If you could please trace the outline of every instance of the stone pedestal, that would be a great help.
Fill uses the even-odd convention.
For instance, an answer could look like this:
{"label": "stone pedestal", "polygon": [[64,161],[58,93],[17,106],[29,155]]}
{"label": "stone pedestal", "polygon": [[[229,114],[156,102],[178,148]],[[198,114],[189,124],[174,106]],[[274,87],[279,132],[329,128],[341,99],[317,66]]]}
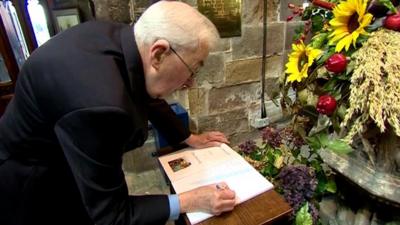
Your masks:
{"label": "stone pedestal", "polygon": [[353,182],[363,189],[369,192],[372,197],[379,199],[396,207],[400,207],[400,177],[375,168],[372,164],[367,161],[363,160],[356,156],[356,152],[346,155],[340,155],[328,150],[321,150],[320,154],[326,164],[333,168],[339,173]]}

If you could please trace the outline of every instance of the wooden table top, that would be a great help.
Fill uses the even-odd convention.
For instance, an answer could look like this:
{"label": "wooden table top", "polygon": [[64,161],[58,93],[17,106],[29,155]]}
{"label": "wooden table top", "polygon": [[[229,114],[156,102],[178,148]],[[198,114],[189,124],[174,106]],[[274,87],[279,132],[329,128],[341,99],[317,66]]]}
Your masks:
{"label": "wooden table top", "polygon": [[[279,221],[281,221],[288,218],[292,210],[288,203],[284,200],[282,196],[278,194],[275,190],[270,190],[249,200],[237,205],[233,211],[222,214],[221,215],[212,217],[198,224],[199,225],[254,225],[275,224]],[[190,224],[186,217],[185,219],[186,224]]]}

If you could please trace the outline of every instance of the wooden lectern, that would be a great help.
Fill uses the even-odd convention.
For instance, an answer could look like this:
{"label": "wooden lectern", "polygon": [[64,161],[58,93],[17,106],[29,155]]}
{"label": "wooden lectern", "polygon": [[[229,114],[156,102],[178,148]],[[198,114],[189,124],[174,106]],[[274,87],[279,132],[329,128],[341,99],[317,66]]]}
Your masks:
{"label": "wooden lectern", "polygon": [[[199,225],[258,225],[281,224],[285,224],[292,210],[286,201],[274,190],[270,190],[249,200],[237,205],[233,211],[222,214],[221,215],[212,217],[198,224]],[[191,225],[184,215],[182,219],[184,222],[178,222],[175,224],[179,224]]]}
{"label": "wooden lectern", "polygon": [[[292,210],[289,204],[285,201],[283,197],[274,190],[270,190],[236,206],[233,211],[224,213],[218,216],[212,217],[198,224],[199,225],[248,225],[281,224],[285,224]],[[189,221],[185,215],[181,215],[178,221],[176,221],[176,225],[190,225]],[[178,149],[169,147],[161,149],[158,153],[158,155],[162,155],[170,153]],[[171,191],[173,192],[172,185],[171,184]],[[167,180],[169,177],[165,176]]]}

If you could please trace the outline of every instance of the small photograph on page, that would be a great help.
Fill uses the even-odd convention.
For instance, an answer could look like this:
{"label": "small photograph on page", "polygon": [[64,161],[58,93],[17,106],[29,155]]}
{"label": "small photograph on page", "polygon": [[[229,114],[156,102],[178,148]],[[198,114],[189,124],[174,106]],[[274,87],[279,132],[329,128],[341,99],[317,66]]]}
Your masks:
{"label": "small photograph on page", "polygon": [[186,168],[190,166],[191,164],[192,163],[183,158],[178,158],[173,160],[172,160],[168,162],[169,165],[173,171],[173,172],[177,172],[178,171]]}

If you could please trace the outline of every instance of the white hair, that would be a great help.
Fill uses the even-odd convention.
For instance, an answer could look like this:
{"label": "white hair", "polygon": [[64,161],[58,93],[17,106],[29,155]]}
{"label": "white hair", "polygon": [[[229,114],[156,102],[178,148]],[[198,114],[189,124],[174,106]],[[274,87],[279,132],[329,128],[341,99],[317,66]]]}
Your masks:
{"label": "white hair", "polygon": [[149,7],[141,16],[134,26],[135,37],[139,44],[150,45],[158,40],[163,39],[168,41],[173,48],[196,51],[200,46],[205,44],[208,49],[211,50],[215,47],[219,40],[219,35],[217,30],[211,21],[192,7],[184,3],[175,1],[160,1]]}

